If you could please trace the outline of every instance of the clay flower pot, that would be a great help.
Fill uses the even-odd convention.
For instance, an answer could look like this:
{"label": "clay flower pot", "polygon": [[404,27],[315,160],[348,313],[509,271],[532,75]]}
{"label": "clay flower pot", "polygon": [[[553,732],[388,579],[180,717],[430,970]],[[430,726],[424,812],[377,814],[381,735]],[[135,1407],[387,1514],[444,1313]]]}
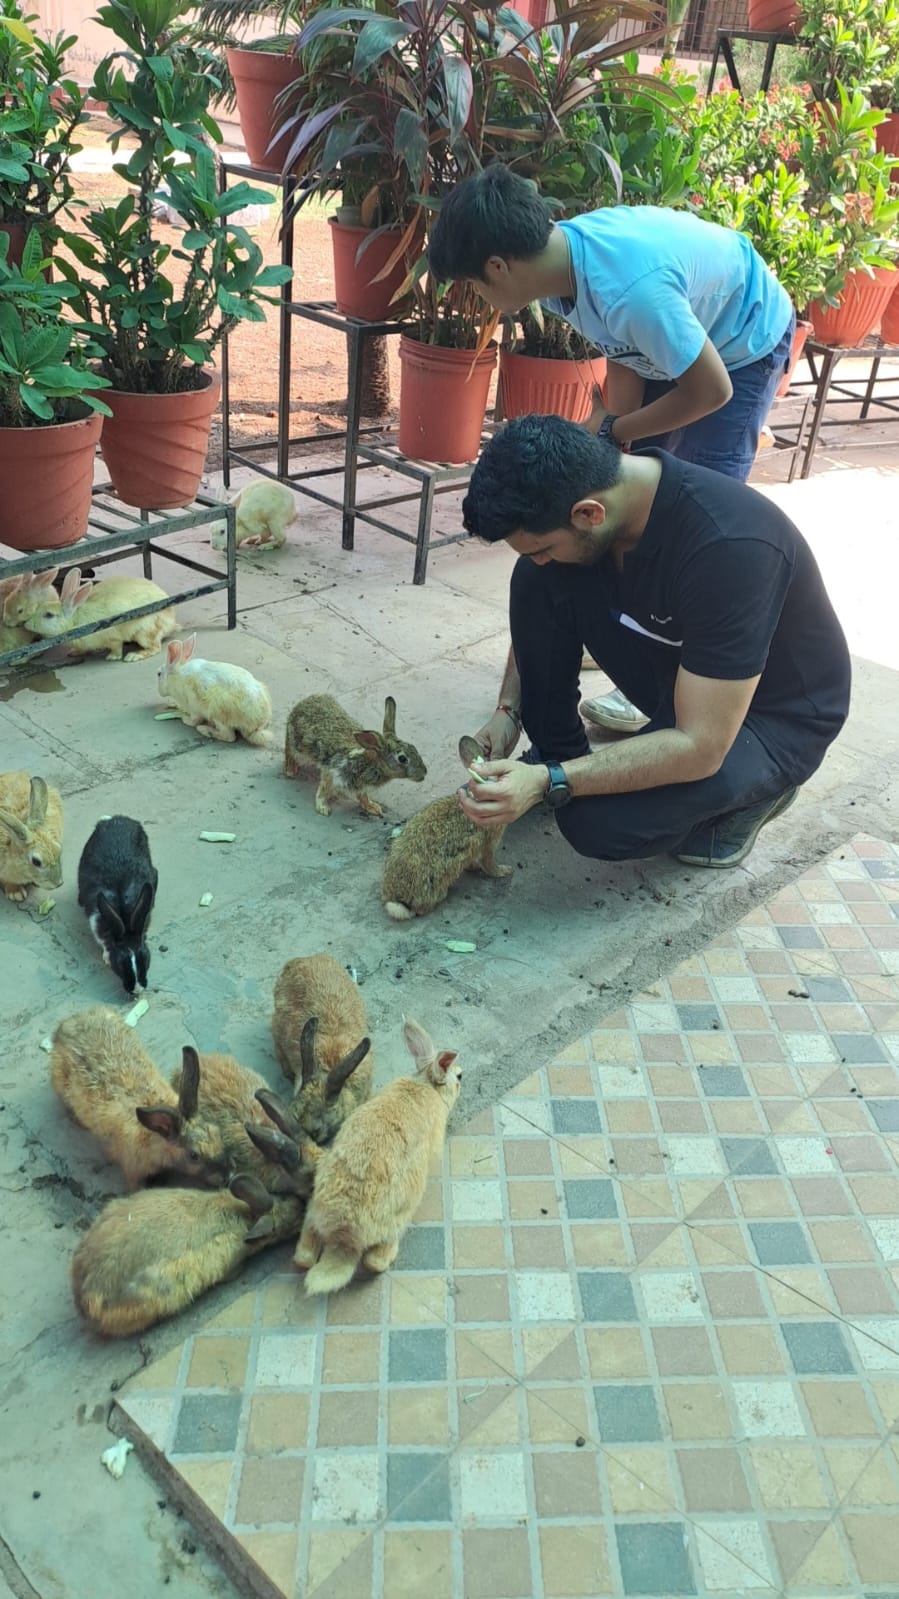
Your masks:
{"label": "clay flower pot", "polygon": [[748,0],[748,28],[754,31],[787,34],[796,33],[801,20],[801,14],[799,0]]}
{"label": "clay flower pot", "polygon": [[[889,155],[899,156],[899,113],[892,113],[880,124],[874,129],[877,148]],[[897,174],[897,169],[894,169],[894,180]]]}
{"label": "clay flower pot", "polygon": [[379,235],[358,256],[359,248],[373,231],[360,225],[351,225],[331,219],[330,224],[334,264],[335,303],[338,311],[359,320],[377,322],[397,315],[391,300],[406,278],[409,269],[403,256],[382,280],[373,281],[384,268],[401,240],[401,231],[392,229]]}
{"label": "clay flower pot", "polygon": [[881,320],[898,281],[896,268],[873,268],[873,277],[861,270],[850,273],[836,307],[830,307],[821,302],[813,302],[809,309],[809,315],[817,339],[828,345],[849,348],[860,346]]}
{"label": "clay flower pot", "polygon": [[295,57],[252,49],[234,48],[226,51],[228,67],[234,82],[239,121],[246,151],[252,164],[272,172],[281,173],[289,147],[289,136],[285,135],[269,150],[272,139],[282,120],[282,114],[275,101],[284,89],[300,77],[300,69]]}
{"label": "clay flower pot", "polygon": [[881,337],[884,344],[899,345],[899,281],[896,286],[883,314],[881,322]]}
{"label": "clay flower pot", "polygon": [[400,341],[401,382],[398,441],[400,451],[411,458],[440,463],[459,464],[474,460],[479,451],[491,377],[496,366],[497,348],[492,344],[477,358],[472,351],[427,345],[403,334]]}
{"label": "clay flower pot", "polygon": [[792,377],[808,338],[814,331],[812,322],[798,319],[793,337],[789,369],[784,375],[776,392],[777,398],[784,398],[788,393]]}
{"label": "clay flower pot", "polygon": [[87,417],[69,423],[21,428],[0,428],[0,543],[20,551],[58,548],[77,543],[85,534],[90,510],[95,453],[105,418],[92,411]]}
{"label": "clay flower pot", "polygon": [[500,388],[503,419],[508,420],[528,414],[556,415],[577,423],[584,423],[592,411],[594,386],[604,386],[606,375],[606,362],[603,357],[590,361],[573,361],[530,356],[512,351],[505,347],[500,350]]}
{"label": "clay flower pot", "polygon": [[148,511],[183,507],[196,497],[205,465],[211,421],[220,395],[221,381],[218,372],[204,371],[202,388],[169,394],[140,394],[103,390],[103,397],[112,412],[103,429],[101,451],[117,496],[125,503]]}

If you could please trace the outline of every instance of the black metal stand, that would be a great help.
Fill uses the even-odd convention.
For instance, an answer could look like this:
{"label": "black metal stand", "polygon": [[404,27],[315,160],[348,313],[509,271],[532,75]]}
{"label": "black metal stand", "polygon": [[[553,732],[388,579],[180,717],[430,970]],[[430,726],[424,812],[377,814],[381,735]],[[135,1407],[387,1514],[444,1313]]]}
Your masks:
{"label": "black metal stand", "polygon": [[707,89],[708,95],[713,92],[720,58],[723,57],[730,81],[741,96],[743,92],[733,54],[732,41],[737,39],[766,45],[765,58],[759,90],[765,92],[769,89],[777,48],[783,45],[801,48],[802,42],[794,34],[730,28],[719,28],[717,32],[715,45],[710,68]]}
{"label": "black metal stand", "polygon": [[[810,475],[817,446],[824,428],[845,425],[841,417],[825,418],[827,404],[858,407],[858,416],[847,418],[854,426],[882,422],[889,418],[872,412],[872,408],[899,417],[899,394],[879,398],[875,392],[878,384],[898,382],[895,374],[881,375],[880,369],[883,359],[899,360],[899,345],[886,345],[878,338],[869,338],[862,345],[850,348],[829,346],[810,336],[804,349],[811,376],[804,380],[794,380],[790,387],[806,394],[806,404],[795,441],[775,434],[775,442],[781,447],[791,447],[802,454],[801,478],[806,480]],[[870,360],[871,365],[866,377],[850,378],[837,382],[834,377],[838,363],[847,358]],[[811,418],[807,438],[803,441],[805,419],[811,407]],[[795,460],[790,479],[795,471]]]}
{"label": "black metal stand", "polygon": [[[108,484],[96,488],[87,530],[81,540],[60,550],[41,550],[10,559],[0,556],[0,580],[26,573],[46,571],[65,562],[66,568],[104,565],[140,552],[145,577],[152,578],[152,556],[156,555],[214,580],[158,601],[68,631],[63,637],[39,638],[0,654],[0,667],[20,664],[69,640],[81,638],[125,620],[136,619],[184,602],[224,590],[227,594],[227,628],[232,631],[236,625],[237,611],[236,513],[233,507],[200,494],[192,506],[174,511],[148,511],[129,508],[110,494]],[[189,529],[213,524],[226,521],[226,574],[155,541]]]}

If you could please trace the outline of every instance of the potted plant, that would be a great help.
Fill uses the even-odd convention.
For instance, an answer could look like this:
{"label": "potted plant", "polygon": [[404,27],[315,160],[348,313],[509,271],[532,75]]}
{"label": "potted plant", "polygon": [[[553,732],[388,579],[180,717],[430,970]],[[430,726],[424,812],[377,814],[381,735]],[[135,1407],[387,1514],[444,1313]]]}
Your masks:
{"label": "potted plant", "polygon": [[[231,213],[247,205],[271,203],[269,194],[242,183],[218,193],[214,160],[206,138],[222,138],[207,108],[219,85],[191,43],[190,28],[176,21],[182,10],[180,0],[111,0],[98,14],[126,48],[107,56],[97,67],[91,95],[105,104],[117,128],[110,141],[114,150],[127,134],[136,145],[113,169],[135,191],[88,213],[85,234],[66,239],[75,261],[59,263],[76,292],[72,304],[99,351],[99,371],[110,381],[108,419],[101,446],[116,492],[127,503],[151,510],[188,504],[199,487],[220,380],[210,363],[223,336],[241,320],[264,321],[263,305],[277,303],[269,291],[290,278],[290,268],[263,265],[262,252],[244,229],[228,221]],[[153,219],[153,200],[163,184],[185,228],[180,249],[159,238]]]}
{"label": "potted plant", "polygon": [[794,34],[799,26],[802,14],[799,0],[748,0],[748,27],[754,31],[779,34]]}
{"label": "potted plant", "polygon": [[[280,173],[285,153],[285,141],[277,135],[284,115],[285,93],[296,83],[301,69],[294,53],[295,29],[301,24],[307,8],[302,0],[200,0],[194,15],[193,37],[196,44],[215,50],[217,60],[216,69],[226,102],[236,105],[244,146],[253,166]],[[258,32],[259,28],[271,28],[275,31]]]}
{"label": "potted plant", "polygon": [[0,236],[0,542],[16,550],[54,548],[76,543],[85,533],[90,508],[95,450],[108,407],[95,395],[108,381],[89,370],[87,345],[73,323],[60,317],[71,292],[68,284],[46,282],[38,232],[32,229],[24,245],[21,265],[8,262],[8,239]]}
{"label": "potted plant", "polygon": [[802,38],[805,45],[806,72],[818,99],[838,103],[838,85],[860,90],[875,108],[884,112],[875,131],[878,147],[892,154],[899,154],[899,0],[804,0]]}
{"label": "potted plant", "polygon": [[501,346],[499,375],[502,416],[506,420],[533,413],[558,415],[578,423],[586,422],[591,413],[595,389],[605,384],[606,363],[568,323],[536,305],[524,309],[517,318],[521,337]]}
{"label": "potted plant", "polygon": [[59,34],[54,40],[41,38],[33,31],[37,17],[22,17],[15,0],[2,0],[0,7],[0,229],[10,241],[9,261],[21,261],[27,231],[36,226],[41,236],[41,253],[49,257],[56,234],[54,219],[73,198],[69,161],[80,146],[73,141],[84,115],[85,95],[65,71],[65,56],[76,38]]}

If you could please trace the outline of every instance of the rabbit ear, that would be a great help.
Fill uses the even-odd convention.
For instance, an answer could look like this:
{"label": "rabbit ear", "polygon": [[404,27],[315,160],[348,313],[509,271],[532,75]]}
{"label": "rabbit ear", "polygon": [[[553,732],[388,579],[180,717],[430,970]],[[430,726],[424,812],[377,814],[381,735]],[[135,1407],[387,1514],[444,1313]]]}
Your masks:
{"label": "rabbit ear", "polygon": [[366,1036],[348,1055],[330,1070],[326,1079],[325,1094],[326,1104],[336,1100],[349,1078],[369,1052],[371,1045],[370,1039]]}
{"label": "rabbit ear", "polygon": [[383,738],[381,734],[370,730],[361,730],[354,734],[354,742],[372,754],[379,754],[383,748]]}
{"label": "rabbit ear", "polygon": [[292,1138],[298,1136],[300,1129],[295,1122],[283,1100],[273,1091],[266,1089],[256,1090],[255,1098],[275,1126],[286,1136]]}
{"label": "rabbit ear", "polygon": [[200,1066],[198,1053],[193,1046],[184,1046],[182,1050],[182,1069],[179,1099],[179,1109],[184,1119],[189,1120],[196,1116],[200,1081]]}
{"label": "rabbit ear", "polygon": [[300,1169],[301,1163],[300,1151],[295,1141],[276,1129],[267,1127],[257,1123],[245,1123],[245,1129],[253,1144],[264,1155],[289,1171],[294,1172]]}
{"label": "rabbit ear", "polygon": [[255,1218],[265,1216],[274,1207],[272,1198],[258,1178],[246,1173],[242,1173],[235,1176],[229,1184],[229,1190],[233,1197],[246,1204]]}
{"label": "rabbit ear", "polygon": [[40,826],[45,821],[49,798],[47,784],[43,778],[36,776],[30,779],[29,810],[28,821],[33,826]]}
{"label": "rabbit ear", "polygon": [[7,811],[0,809],[0,826],[5,827],[11,836],[19,843],[26,844],[30,842],[32,836],[29,829],[20,818]]}
{"label": "rabbit ear", "polygon": [[267,1214],[258,1218],[244,1236],[246,1243],[254,1242],[270,1236],[275,1232],[274,1218]]}
{"label": "rabbit ear", "polygon": [[9,614],[7,608],[10,601],[19,594],[24,583],[27,591],[28,584],[26,576],[19,577],[0,581],[0,600],[2,604],[0,608],[0,620],[7,620]]}
{"label": "rabbit ear", "polygon": [[180,641],[176,640],[169,640],[167,644],[167,663],[169,667],[173,666],[180,663],[182,655],[182,645]]}
{"label": "rabbit ear", "polygon": [[438,1055],[435,1065],[435,1070],[438,1075],[445,1077],[450,1068],[458,1057],[457,1052],[444,1051]]}
{"label": "rabbit ear", "polygon": [[467,767],[484,757],[485,751],[474,738],[468,735],[464,735],[459,739],[458,750],[461,761]]}
{"label": "rabbit ear", "polygon": [[152,906],[153,890],[153,885],[147,881],[143,886],[129,917],[129,926],[131,932],[138,935],[142,933]]}
{"label": "rabbit ear", "polygon": [[432,1040],[425,1030],[413,1019],[407,1018],[404,1025],[404,1039],[407,1049],[414,1058],[419,1069],[434,1061],[437,1052]]}
{"label": "rabbit ear", "polygon": [[69,570],[64,578],[60,595],[63,609],[68,612],[74,607],[75,597],[81,583],[81,573],[80,568],[76,567]]}
{"label": "rabbit ear", "polygon": [[168,1141],[172,1141],[180,1135],[182,1122],[181,1116],[177,1110],[170,1107],[154,1106],[152,1107],[136,1107],[136,1115],[141,1124],[149,1130],[158,1134]]}
{"label": "rabbit ear", "polygon": [[125,925],[118,913],[104,894],[98,892],[97,903],[98,908],[113,935],[118,940],[123,940],[125,935]]}
{"label": "rabbit ear", "polygon": [[384,736],[395,736],[396,702],[392,696],[386,696],[385,703],[383,730]]}
{"label": "rabbit ear", "polygon": [[77,609],[87,601],[93,592],[94,584],[91,582],[85,582],[77,591],[74,596],[71,606],[71,610]]}
{"label": "rabbit ear", "polygon": [[301,1079],[302,1086],[307,1086],[314,1078],[316,1074],[316,1052],[315,1048],[318,1025],[318,1017],[310,1017],[305,1024],[302,1031],[300,1043],[301,1062],[302,1066]]}
{"label": "rabbit ear", "polygon": [[187,640],[182,641],[181,646],[181,658],[182,664],[188,661],[193,657],[196,645],[196,633],[189,636]]}

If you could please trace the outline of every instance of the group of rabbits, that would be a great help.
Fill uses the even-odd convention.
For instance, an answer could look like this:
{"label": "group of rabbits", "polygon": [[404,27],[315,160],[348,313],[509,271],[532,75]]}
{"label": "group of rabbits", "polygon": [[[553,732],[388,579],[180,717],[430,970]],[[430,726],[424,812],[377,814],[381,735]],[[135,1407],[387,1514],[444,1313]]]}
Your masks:
{"label": "group of rabbits", "polygon": [[[404,1041],[416,1071],[371,1095],[373,1062],[364,1003],[358,987],[333,956],[318,954],[288,961],[275,983],[272,1031],[277,1055],[293,1089],[282,1100],[259,1075],[225,1054],[201,1054],[188,1045],[169,1081],[162,1075],[120,1013],[105,1006],[81,1012],[58,1024],[51,1043],[52,1085],[74,1120],[92,1134],[121,1169],[131,1194],[110,1201],[82,1239],[72,1262],[72,1283],[77,1307],[94,1330],[110,1338],[134,1334],[185,1308],[210,1287],[233,1276],[260,1249],[299,1234],[294,1258],[309,1294],[328,1294],[348,1284],[360,1267],[373,1273],[388,1269],[423,1195],[431,1162],[440,1152],[462,1077],[455,1052],[437,1050],[422,1026],[407,1018]],[[162,1177],[206,1186],[147,1187],[139,1185]]]}

